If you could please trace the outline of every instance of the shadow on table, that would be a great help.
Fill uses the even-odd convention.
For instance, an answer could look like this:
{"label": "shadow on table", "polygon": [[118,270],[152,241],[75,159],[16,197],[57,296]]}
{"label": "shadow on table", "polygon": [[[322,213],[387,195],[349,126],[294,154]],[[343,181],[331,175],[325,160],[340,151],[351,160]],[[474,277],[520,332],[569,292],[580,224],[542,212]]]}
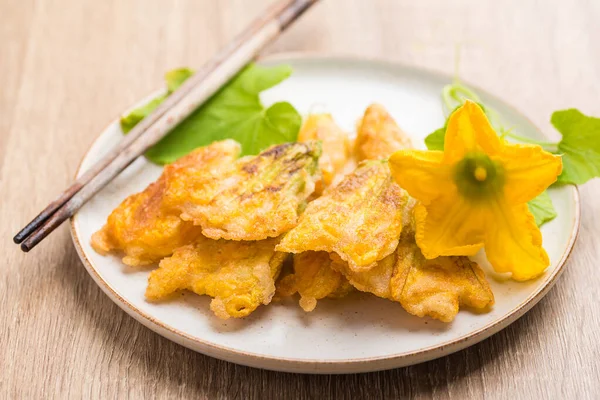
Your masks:
{"label": "shadow on table", "polygon": [[[480,343],[461,351],[439,359],[408,367],[371,373],[342,375],[311,375],[274,372],[237,365],[205,356],[176,344],[162,337],[140,324],[111,302],[94,283],[78,260],[74,251],[66,253],[65,260],[58,273],[64,286],[64,292],[73,295],[82,318],[90,319],[108,352],[118,355],[115,362],[124,363],[117,368],[103,366],[102,371],[122,371],[123,365],[127,365],[128,385],[148,385],[143,389],[150,396],[172,395],[176,392],[178,398],[210,398],[233,397],[243,399],[305,398],[316,399],[435,397],[465,394],[465,385],[459,383],[468,378],[468,391],[472,393],[483,393],[486,389],[486,365],[499,360],[512,360],[523,345],[520,341],[535,333],[535,324],[531,324],[531,319],[550,312],[547,300],[543,301],[529,313],[500,333]],[[487,371],[501,368],[501,364],[488,366]]]}

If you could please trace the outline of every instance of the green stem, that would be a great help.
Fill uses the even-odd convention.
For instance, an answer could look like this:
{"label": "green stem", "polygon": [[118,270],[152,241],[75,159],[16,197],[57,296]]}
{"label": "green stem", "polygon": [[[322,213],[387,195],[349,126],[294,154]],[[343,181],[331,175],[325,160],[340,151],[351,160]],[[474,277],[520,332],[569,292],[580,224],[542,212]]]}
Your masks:
{"label": "green stem", "polygon": [[474,92],[465,86],[460,83],[456,77],[456,81],[452,84],[447,85],[443,87],[442,94],[442,98],[443,102],[444,110],[446,117],[455,109],[460,106],[468,99],[478,103],[482,102],[481,101],[478,95]]}
{"label": "green stem", "polygon": [[519,135],[510,131],[505,131],[501,134],[504,136],[507,136],[519,141],[526,143],[539,145],[545,148],[550,148],[554,150],[557,150],[558,144],[558,142],[553,142],[541,141],[531,138]]}
{"label": "green stem", "polygon": [[526,143],[537,144],[543,146],[557,146],[559,142],[551,142],[541,141],[531,138],[522,136],[514,133],[510,131],[506,131],[505,130],[504,135],[512,138]]}
{"label": "green stem", "polygon": [[[442,91],[442,100],[444,111],[445,117],[447,118],[448,117],[450,112],[451,112],[457,107],[453,107],[454,100],[451,92],[452,90],[452,86],[454,85],[445,85]],[[460,105],[459,103],[457,106]]]}
{"label": "green stem", "polygon": [[455,47],[455,54],[454,75],[454,83],[460,83],[459,76],[460,57],[461,53],[461,44],[457,43]]}
{"label": "green stem", "polygon": [[[481,101],[478,95],[470,89],[465,86],[461,84],[454,84],[453,86],[453,90],[455,97],[455,98],[459,99],[463,102],[467,99],[469,99],[475,102],[480,103]],[[465,96],[458,97],[459,94],[463,94]]]}

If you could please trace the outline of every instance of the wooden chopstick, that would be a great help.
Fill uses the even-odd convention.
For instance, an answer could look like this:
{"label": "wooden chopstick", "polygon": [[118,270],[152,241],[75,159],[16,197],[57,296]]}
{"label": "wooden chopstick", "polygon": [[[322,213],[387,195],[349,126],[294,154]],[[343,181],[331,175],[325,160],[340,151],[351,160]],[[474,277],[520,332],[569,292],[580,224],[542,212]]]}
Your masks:
{"label": "wooden chopstick", "polygon": [[52,202],[13,238],[14,242],[21,245],[21,249],[26,252],[30,250],[67,219],[138,157],[165,136],[174,127],[201,105],[257,55],[260,50],[274,39],[318,0],[282,0],[267,10],[219,52],[200,70],[190,78],[149,115],[133,128],[111,152],[93,165],[56,199]]}

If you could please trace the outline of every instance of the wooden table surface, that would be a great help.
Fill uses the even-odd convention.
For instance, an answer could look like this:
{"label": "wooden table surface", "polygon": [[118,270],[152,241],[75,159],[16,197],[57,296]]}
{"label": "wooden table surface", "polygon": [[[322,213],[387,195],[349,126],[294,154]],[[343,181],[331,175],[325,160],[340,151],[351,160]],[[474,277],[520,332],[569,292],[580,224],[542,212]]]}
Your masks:
{"label": "wooden table surface", "polygon": [[[0,252],[3,260],[0,271],[0,398],[183,398],[237,398],[241,399],[302,398],[512,398],[592,398],[599,395],[600,260],[600,179],[581,188],[583,218],[578,242],[564,273],[550,293],[535,308],[511,326],[479,344],[450,356],[415,366],[376,373],[341,376],[310,376],[262,371],[206,357],[168,341],[139,324],[109,300],[93,282],[78,259],[65,225],[27,256],[11,243],[12,234],[70,182],[82,154],[107,123],[138,99],[162,85],[163,72],[177,66],[200,66],[270,1],[214,0],[0,0]],[[553,110],[576,106],[587,114],[600,116],[600,1],[473,0],[324,0],[266,51],[312,51],[382,57],[450,73],[454,71],[455,47],[461,45],[460,76],[508,100],[547,132],[552,132],[548,119]]]}

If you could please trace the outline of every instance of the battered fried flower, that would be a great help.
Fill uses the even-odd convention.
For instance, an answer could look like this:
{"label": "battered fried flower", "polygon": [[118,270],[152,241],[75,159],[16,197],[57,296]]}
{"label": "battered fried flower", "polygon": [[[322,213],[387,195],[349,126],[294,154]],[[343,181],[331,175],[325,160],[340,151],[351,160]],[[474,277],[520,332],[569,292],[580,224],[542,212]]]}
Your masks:
{"label": "battered fried flower", "polygon": [[[398,127],[394,121],[381,105],[374,104],[367,109],[361,122],[358,127],[356,142],[357,148],[346,153],[342,151],[344,143],[350,143],[347,137],[333,122],[331,116],[324,114],[310,116],[299,135],[299,140],[306,138],[323,140],[323,154],[320,161],[320,165],[324,175],[324,182],[328,185],[342,179],[342,175],[346,169],[350,162],[355,163],[355,157],[359,160],[385,158],[403,146],[411,147],[410,140]],[[306,311],[312,311],[316,305],[318,299],[326,297],[342,297],[350,291],[352,287],[345,278],[330,268],[331,260],[328,252],[315,252],[309,251],[295,255],[294,260],[294,274],[283,278],[279,284],[281,291],[290,294],[297,292],[301,295],[300,305]],[[328,171],[336,171],[337,176],[330,180],[326,179]],[[347,157],[354,152],[354,157]],[[336,163],[328,162],[337,159]]]}
{"label": "battered fried flower", "polygon": [[96,251],[103,253],[120,249],[125,255],[122,261],[128,265],[135,266],[151,264],[172,253],[174,249],[191,242],[200,234],[200,228],[179,218],[179,212],[168,207],[170,196],[186,197],[186,186],[193,184],[196,188],[206,185],[231,165],[238,156],[240,148],[236,141],[225,140],[197,150],[166,167],[157,181],[151,184],[142,192],[128,197],[111,213],[104,227],[92,236],[91,244]]}
{"label": "battered fried flower", "polygon": [[336,298],[344,296],[353,289],[344,277],[340,272],[333,270],[330,266],[332,262],[328,252],[317,252],[310,251],[294,255],[294,273],[282,278],[278,285],[282,294],[288,296],[292,295],[297,292],[301,298],[299,304],[307,312],[313,311],[317,304],[317,301],[326,297],[331,297]]}
{"label": "battered fried flower", "polygon": [[[330,267],[331,260],[327,252],[309,252],[294,255],[294,273],[284,277],[277,283],[278,293],[282,296],[290,296],[296,293],[300,294],[300,305],[306,311],[312,311],[316,306],[317,300],[327,297],[343,297],[353,289],[346,279],[337,271],[333,271]],[[317,182],[314,197],[322,194],[323,189],[339,181],[348,167],[348,163],[354,163],[351,153],[349,136],[340,128],[336,124],[330,114],[313,114],[308,116],[298,135],[298,141],[304,142],[312,140],[320,140],[322,144],[322,152],[319,162],[319,167],[322,173],[322,180]]]}
{"label": "battered fried flower", "polygon": [[348,136],[340,127],[336,125],[330,114],[313,114],[308,116],[301,129],[298,135],[298,141],[303,142],[307,142],[313,140],[319,140],[322,144],[322,153],[318,163],[322,173],[323,188],[329,186],[333,181],[337,174],[341,173],[349,159],[350,155],[349,142]]}
{"label": "battered fried flower", "polygon": [[204,185],[189,192],[189,200],[175,206],[181,211],[181,218],[201,227],[204,235],[213,239],[246,240],[260,240],[281,235],[294,227],[297,223],[299,213],[304,209],[307,197],[314,191],[315,183],[319,178],[318,160],[321,153],[320,142],[290,143],[272,147],[256,156],[239,159],[232,168],[226,172],[216,184],[208,187]]}
{"label": "battered fried flower", "polygon": [[414,239],[414,232],[405,232],[398,247],[394,253],[377,263],[376,268],[363,272],[354,272],[337,256],[332,268],[342,272],[353,286],[359,290],[372,293],[379,297],[398,302],[411,314],[421,317],[428,316],[446,322],[452,322],[462,305],[478,309],[483,309],[494,304],[494,298],[492,292],[481,268],[466,257],[439,257],[430,261],[424,258]]}
{"label": "battered fried flower", "polygon": [[367,270],[375,266],[377,262],[392,253],[397,246],[403,222],[408,216],[405,210],[409,195],[393,182],[387,164],[382,161],[367,161],[360,164],[354,172],[348,175],[337,185],[326,190],[323,196],[310,203],[300,218],[297,226],[285,235],[277,250],[296,254],[308,251],[318,251],[335,252],[355,271]]}
{"label": "battered fried flower", "polygon": [[366,109],[358,128],[355,146],[355,154],[358,161],[369,159],[380,159],[387,158],[393,153],[398,150],[405,149],[409,149],[413,147],[410,139],[407,134],[402,131],[384,107],[378,104],[373,104]]}
{"label": "battered fried flower", "polygon": [[226,319],[230,317],[238,318],[247,316],[262,304],[269,304],[275,291],[274,281],[278,276],[286,254],[274,251],[279,238],[273,238],[254,242],[239,241],[213,240],[200,236],[195,243],[177,249],[172,256],[161,261],[158,269],[151,271],[145,296],[150,300],[161,300],[180,290],[189,290],[199,295],[208,295],[213,297],[210,307],[218,318]]}

